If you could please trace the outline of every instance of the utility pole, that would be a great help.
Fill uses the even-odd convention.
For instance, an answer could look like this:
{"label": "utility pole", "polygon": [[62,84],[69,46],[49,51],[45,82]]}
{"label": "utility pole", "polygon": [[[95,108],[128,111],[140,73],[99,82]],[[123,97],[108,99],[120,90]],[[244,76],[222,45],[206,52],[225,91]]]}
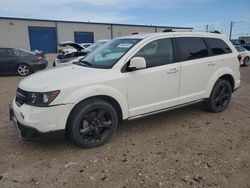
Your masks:
{"label": "utility pole", "polygon": [[234,22],[232,20],[230,23],[230,31],[229,38],[231,41],[232,37],[232,31]]}
{"label": "utility pole", "polygon": [[209,26],[210,25],[206,25],[206,32],[208,32]]}

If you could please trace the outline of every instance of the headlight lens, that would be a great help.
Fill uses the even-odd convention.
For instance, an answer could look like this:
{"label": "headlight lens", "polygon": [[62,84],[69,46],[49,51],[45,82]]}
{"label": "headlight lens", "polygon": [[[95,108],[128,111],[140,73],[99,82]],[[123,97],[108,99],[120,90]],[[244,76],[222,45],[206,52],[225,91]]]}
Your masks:
{"label": "headlight lens", "polygon": [[42,107],[50,106],[48,105],[59,95],[60,91],[61,90],[55,90],[55,91],[39,93],[40,92],[30,92],[28,95],[26,103],[30,105]]}

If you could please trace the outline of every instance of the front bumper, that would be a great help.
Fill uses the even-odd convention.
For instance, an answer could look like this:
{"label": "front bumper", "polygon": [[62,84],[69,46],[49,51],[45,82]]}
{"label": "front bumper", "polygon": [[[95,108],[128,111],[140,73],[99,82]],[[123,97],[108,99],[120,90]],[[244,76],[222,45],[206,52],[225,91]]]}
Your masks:
{"label": "front bumper", "polygon": [[22,124],[17,120],[15,116],[12,108],[10,107],[9,111],[10,119],[13,123],[17,129],[19,136],[20,137],[31,140],[35,140],[60,138],[64,138],[65,136],[65,129],[61,130],[46,132],[41,132],[38,130],[32,127],[27,126]]}
{"label": "front bumper", "polygon": [[13,121],[20,133],[20,136],[23,137],[28,138],[37,137],[41,135],[47,135],[64,132],[66,125],[68,116],[70,112],[73,107],[73,104],[58,105],[47,107],[36,107],[24,104],[19,107],[15,104],[15,99],[9,109],[10,119]]}

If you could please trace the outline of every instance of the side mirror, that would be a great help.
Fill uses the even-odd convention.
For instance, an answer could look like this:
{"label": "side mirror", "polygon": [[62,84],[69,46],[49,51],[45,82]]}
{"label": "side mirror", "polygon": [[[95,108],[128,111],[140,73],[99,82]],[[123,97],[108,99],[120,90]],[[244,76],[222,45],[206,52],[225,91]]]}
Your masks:
{"label": "side mirror", "polygon": [[134,57],[130,60],[130,64],[128,68],[130,71],[138,70],[146,68],[146,62],[145,58],[141,57]]}

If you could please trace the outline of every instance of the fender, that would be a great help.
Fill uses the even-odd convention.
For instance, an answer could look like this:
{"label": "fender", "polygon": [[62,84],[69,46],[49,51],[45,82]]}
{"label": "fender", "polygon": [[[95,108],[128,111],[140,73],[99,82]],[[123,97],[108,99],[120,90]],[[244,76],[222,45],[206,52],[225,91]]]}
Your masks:
{"label": "fender", "polygon": [[209,98],[215,83],[216,83],[217,80],[222,76],[228,74],[232,76],[235,82],[235,79],[234,74],[232,70],[233,69],[231,69],[227,67],[223,67],[219,69],[213,74],[213,75],[210,79],[206,88],[206,91],[205,98]]}
{"label": "fender", "polygon": [[[74,103],[73,107],[80,102],[85,99],[96,96],[101,95],[111,97],[116,100],[119,104],[121,108],[122,112],[122,115],[123,119],[127,119],[128,117],[128,106],[126,98],[120,91],[114,88],[109,86],[99,85],[95,85],[93,86],[89,86],[82,88],[79,89],[75,91],[64,100],[72,103],[72,102]],[[126,92],[127,91],[123,92],[126,93]]]}

